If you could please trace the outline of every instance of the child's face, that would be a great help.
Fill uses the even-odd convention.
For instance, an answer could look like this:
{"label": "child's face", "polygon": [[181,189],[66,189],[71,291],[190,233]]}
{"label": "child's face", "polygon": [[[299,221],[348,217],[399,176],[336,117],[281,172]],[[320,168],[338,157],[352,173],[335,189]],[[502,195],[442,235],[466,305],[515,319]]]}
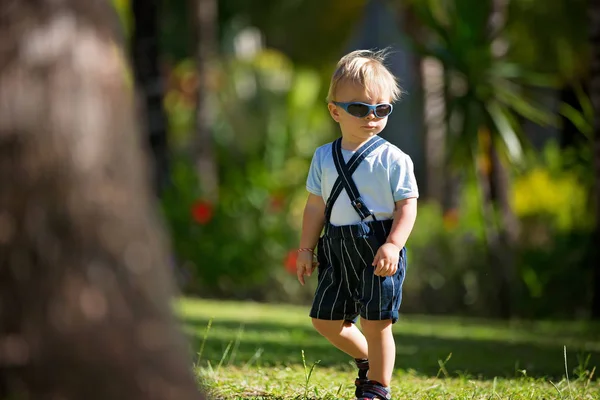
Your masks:
{"label": "child's face", "polygon": [[[367,116],[360,118],[349,114],[343,107],[330,102],[328,106],[331,115],[334,120],[339,123],[343,137],[355,142],[362,142],[379,133],[385,128],[388,119],[387,116],[383,118],[376,117],[372,111]],[[373,105],[391,102],[391,95],[381,93],[374,96],[370,96],[364,87],[358,84],[350,82],[340,82],[335,93],[335,101],[344,103],[355,102],[359,102]]]}

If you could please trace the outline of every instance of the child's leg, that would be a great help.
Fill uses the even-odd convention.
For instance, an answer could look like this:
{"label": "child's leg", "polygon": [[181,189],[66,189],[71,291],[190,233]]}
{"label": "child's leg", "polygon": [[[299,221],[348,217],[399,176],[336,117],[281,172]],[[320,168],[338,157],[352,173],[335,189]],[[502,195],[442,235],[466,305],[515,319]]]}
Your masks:
{"label": "child's leg", "polygon": [[384,386],[388,387],[390,386],[395,360],[395,344],[392,332],[392,320],[365,320],[364,317],[361,321],[361,326],[368,344],[368,352],[369,366],[368,379],[378,382]]}
{"label": "child's leg", "polygon": [[313,325],[318,332],[326,338],[336,347],[352,357],[360,359],[367,358],[368,350],[367,340],[355,324],[348,321],[338,320],[327,320],[312,318]]}

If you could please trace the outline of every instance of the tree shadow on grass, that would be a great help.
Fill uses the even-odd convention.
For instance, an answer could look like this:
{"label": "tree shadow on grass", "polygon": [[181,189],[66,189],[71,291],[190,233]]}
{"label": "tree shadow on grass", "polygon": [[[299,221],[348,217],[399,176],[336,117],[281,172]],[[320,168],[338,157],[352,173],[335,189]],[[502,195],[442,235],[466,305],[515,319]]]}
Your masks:
{"label": "tree shadow on grass", "polygon": [[[396,368],[413,371],[424,376],[437,376],[441,371],[440,362],[444,363],[451,353],[450,359],[445,363],[445,370],[452,376],[467,375],[483,379],[520,376],[541,377],[557,380],[565,375],[563,345],[528,342],[515,343],[499,340],[481,340],[446,338],[433,336],[396,333],[395,338],[397,347]],[[229,320],[213,320],[205,342],[204,337],[210,319],[194,318],[183,318],[183,323],[188,332],[193,352],[198,354],[204,341],[200,364],[210,361],[213,367],[220,363],[224,366],[248,366],[302,365],[302,350],[305,354],[307,365],[319,360],[319,366],[347,369],[351,369],[351,359],[331,345],[310,326],[290,325],[260,322],[247,322],[241,323]],[[588,357],[587,371],[596,366],[600,368],[600,351],[583,351],[583,345],[567,347],[568,376],[573,377],[575,368],[582,366]]]}

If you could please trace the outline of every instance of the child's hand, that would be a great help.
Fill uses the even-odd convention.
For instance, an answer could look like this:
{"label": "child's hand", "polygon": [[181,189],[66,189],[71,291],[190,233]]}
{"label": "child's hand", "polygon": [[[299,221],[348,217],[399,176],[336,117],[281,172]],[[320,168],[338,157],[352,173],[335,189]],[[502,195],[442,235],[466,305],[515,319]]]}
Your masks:
{"label": "child's hand", "polygon": [[305,284],[304,275],[311,276],[312,272],[313,272],[317,265],[313,258],[313,253],[309,251],[302,251],[298,253],[298,257],[296,263],[298,281],[303,285]]}
{"label": "child's hand", "polygon": [[374,274],[383,277],[387,276],[391,276],[395,274],[398,268],[398,264],[400,251],[399,247],[391,243],[385,243],[379,248],[375,257],[372,264],[375,268]]}

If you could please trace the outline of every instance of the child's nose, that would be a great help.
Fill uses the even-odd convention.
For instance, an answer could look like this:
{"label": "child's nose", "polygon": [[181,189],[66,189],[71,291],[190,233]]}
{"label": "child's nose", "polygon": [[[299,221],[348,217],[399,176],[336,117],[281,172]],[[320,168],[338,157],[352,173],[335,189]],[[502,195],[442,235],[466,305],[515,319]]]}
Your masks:
{"label": "child's nose", "polygon": [[375,112],[372,110],[371,109],[365,118],[371,120],[376,118],[375,116]]}

